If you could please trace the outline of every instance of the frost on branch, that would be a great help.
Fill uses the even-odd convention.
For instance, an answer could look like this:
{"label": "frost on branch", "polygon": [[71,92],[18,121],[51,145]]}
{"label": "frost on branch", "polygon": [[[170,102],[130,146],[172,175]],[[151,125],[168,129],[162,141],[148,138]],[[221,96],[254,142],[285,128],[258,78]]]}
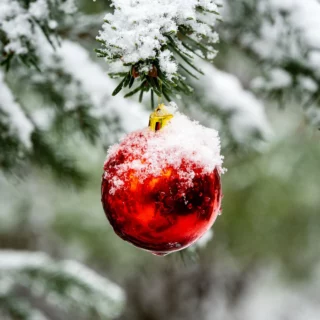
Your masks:
{"label": "frost on branch", "polygon": [[163,95],[169,100],[173,91],[183,92],[187,94],[192,93],[192,88],[185,83],[185,78],[180,72],[194,76],[194,72],[202,72],[193,64],[193,57],[197,55],[210,60],[214,58],[217,52],[213,46],[219,39],[217,34],[214,30],[216,22],[219,17],[217,1],[211,0],[135,0],[131,1],[121,0],[113,0],[114,13],[105,15],[105,21],[97,39],[101,44],[101,49],[97,49],[98,56],[105,58],[111,66],[111,76],[123,78],[114,92],[115,95],[124,87],[132,87],[137,78],[139,82],[138,86],[125,96],[130,96],[140,91],[140,101],[144,92],[153,91],[159,96]]}
{"label": "frost on branch", "polygon": [[[78,262],[70,261],[55,262],[49,257],[43,253],[11,251],[0,251],[0,309],[15,318],[23,319],[46,319],[41,310],[41,304],[30,303],[36,299],[46,303],[48,307],[54,307],[62,313],[68,314],[68,318],[77,318],[77,314],[82,317],[105,319],[112,319],[118,316],[122,310],[125,300],[125,295],[121,288]],[[27,294],[21,294],[22,290],[26,290]]]}
{"label": "frost on branch", "polygon": [[1,0],[0,5],[0,64],[5,65],[8,69],[12,58],[17,57],[23,62],[28,65],[37,65],[38,55],[36,45],[37,35],[34,30],[39,27],[53,47],[57,41],[56,34],[56,29],[58,25],[57,21],[65,16],[74,12],[75,8],[73,0],[33,0],[29,1],[23,0]]}

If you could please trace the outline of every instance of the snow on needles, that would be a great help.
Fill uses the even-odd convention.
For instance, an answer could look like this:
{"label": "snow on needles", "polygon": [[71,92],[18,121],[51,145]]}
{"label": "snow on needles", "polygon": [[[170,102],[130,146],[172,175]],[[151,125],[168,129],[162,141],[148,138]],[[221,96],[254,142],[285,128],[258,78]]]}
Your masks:
{"label": "snow on needles", "polygon": [[[271,70],[267,70],[267,79],[259,78],[253,84],[255,88],[267,90],[290,87],[296,84],[303,89],[306,81],[315,85],[313,77],[308,74],[313,73],[317,78],[320,77],[320,55],[319,51],[320,47],[320,2],[317,0],[287,0],[283,1],[275,0],[259,0],[257,6],[257,13],[261,21],[255,30],[245,32],[241,38],[241,41],[244,46],[249,48],[270,65]],[[281,75],[279,69],[287,66],[291,61],[305,72],[299,73],[294,72],[290,75]],[[287,80],[279,86],[278,75],[282,78],[289,76],[293,79]],[[273,77],[276,72],[278,77]],[[228,17],[232,22],[232,16]]]}
{"label": "snow on needles", "polygon": [[48,257],[46,254],[39,252],[29,253],[31,252],[19,252],[7,250],[0,250],[0,270],[12,270],[10,271],[28,268],[36,268],[45,265],[49,262]]}
{"label": "snow on needles", "polygon": [[[81,46],[73,42],[67,41],[63,41],[60,48],[57,51],[57,55],[62,59],[61,61],[63,68],[73,76],[76,80],[80,82],[85,92],[89,95],[93,105],[93,112],[95,116],[102,117],[105,115],[109,117],[115,116],[120,123],[123,130],[128,132],[139,129],[147,121],[149,113],[145,111],[140,104],[127,100],[118,96],[112,98],[112,91],[115,84],[113,80],[111,80],[100,66],[91,60],[88,52]],[[51,50],[51,55],[54,54],[52,49],[48,47],[49,53]],[[46,63],[50,64],[52,62],[48,61]]]}
{"label": "snow on needles", "polygon": [[217,2],[212,0],[133,0],[129,1],[125,0],[113,0],[111,5],[115,8],[114,13],[108,13],[105,17],[105,21],[97,39],[104,44],[103,50],[106,55],[109,62],[119,58],[125,64],[134,64],[139,62],[160,59],[160,69],[170,81],[174,77],[178,67],[173,57],[167,52],[162,50],[169,40],[167,35],[174,37],[174,41],[180,44],[180,40],[176,37],[180,26],[184,26],[193,30],[192,36],[196,41],[205,36],[209,43],[216,43],[218,40],[218,35],[212,29],[218,16],[214,14],[210,15],[210,21],[207,25],[207,16],[202,12],[218,12]]}
{"label": "snow on needles", "polygon": [[320,49],[320,33],[319,35],[320,22],[319,18],[320,14],[320,4],[318,0],[288,0],[284,1],[272,0],[260,1],[259,6],[260,13],[265,14],[272,14],[273,21],[266,19],[261,27],[259,39],[254,45],[256,49],[262,57],[266,56],[272,59],[285,59],[292,58],[309,61],[305,55],[307,46],[311,51],[308,56],[311,56]]}
{"label": "snow on needles", "polygon": [[[125,294],[121,288],[107,279],[101,276],[94,271],[75,261],[70,261],[54,262],[47,254],[40,252],[36,252],[4,250],[0,250],[0,294],[6,294],[10,291],[17,285],[23,285],[33,292],[40,296],[46,295],[51,303],[57,303],[59,308],[68,308],[68,303],[75,301],[79,304],[78,307],[82,308],[87,305],[90,311],[92,306],[98,311],[101,316],[109,319],[119,315],[125,301]],[[66,287],[60,293],[51,283],[55,281],[60,282],[62,278]]]}
{"label": "snow on needles", "polygon": [[255,133],[259,133],[260,136],[267,138],[271,136],[272,131],[265,112],[263,104],[250,92],[243,89],[240,81],[233,75],[229,74],[214,67],[213,65],[199,59],[197,62],[201,69],[205,71],[205,75],[200,78],[202,85],[200,89],[200,101],[203,105],[208,105],[217,109],[219,113],[226,115],[229,130],[233,138],[239,143],[244,143],[254,137]]}
{"label": "snow on needles", "polygon": [[[126,161],[117,165],[117,176],[109,176],[107,170],[105,174],[105,179],[108,179],[112,185],[110,192],[112,194],[125,183],[119,177],[124,173],[132,169],[142,184],[146,178],[152,176],[156,177],[163,174],[163,171],[169,167],[177,170],[181,180],[184,181],[187,187],[192,187],[192,182],[195,175],[194,168],[201,169],[203,173],[211,173],[216,169],[221,173],[225,172],[222,168],[223,158],[220,153],[220,140],[217,131],[204,127],[195,121],[191,121],[187,116],[175,111],[174,116],[166,126],[159,131],[155,132],[148,128],[131,133],[124,138],[120,143],[113,146],[108,150],[106,162],[120,151],[125,156]],[[187,166],[187,170],[181,170],[182,163]]]}
{"label": "snow on needles", "polygon": [[33,52],[36,40],[36,33],[33,31],[36,25],[44,26],[47,30],[48,34],[55,28],[50,28],[50,26],[55,26],[56,22],[50,18],[51,14],[49,8],[53,8],[60,14],[69,14],[75,11],[74,0],[41,0],[29,1],[27,6],[22,5],[21,1],[13,0],[1,0],[0,5],[0,32],[4,35],[3,48],[0,40],[0,53],[3,49],[3,52],[12,54],[23,55]]}
{"label": "snow on needles", "polygon": [[4,74],[0,69],[0,109],[5,115],[0,117],[3,118],[8,117],[8,121],[10,129],[12,133],[17,135],[19,139],[24,145],[27,149],[31,147],[31,133],[33,132],[34,128],[33,124],[30,121],[25,115],[18,103],[16,102],[12,93],[9,88],[6,84],[4,80]]}

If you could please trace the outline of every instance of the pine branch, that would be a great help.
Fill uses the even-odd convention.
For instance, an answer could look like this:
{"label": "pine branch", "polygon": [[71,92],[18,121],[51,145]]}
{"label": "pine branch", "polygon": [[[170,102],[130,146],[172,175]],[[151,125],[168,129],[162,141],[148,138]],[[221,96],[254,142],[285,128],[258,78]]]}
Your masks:
{"label": "pine branch", "polygon": [[185,67],[181,64],[179,64],[179,68],[180,67],[185,71],[191,76],[196,79],[199,80],[199,78],[192,73]]}
{"label": "pine branch", "polygon": [[[64,9],[63,5],[66,0],[54,0],[54,5],[51,0],[44,0],[44,4],[40,4],[34,1],[20,1],[2,0],[0,6],[0,10],[4,15],[0,24],[0,65],[5,66],[6,70],[10,69],[12,60],[20,61],[28,67],[33,66],[39,68],[38,64],[39,60],[39,51],[37,45],[37,38],[38,36],[36,31],[40,31],[53,48],[56,48],[59,43],[55,28],[50,28],[50,19],[61,22],[69,15],[73,13],[68,10]],[[22,23],[23,32],[9,33],[10,26],[17,23],[17,28]],[[38,6],[41,6],[42,15],[38,15]],[[6,10],[12,6],[14,10]]]}
{"label": "pine branch", "polygon": [[50,168],[55,178],[59,181],[70,182],[74,184],[79,187],[83,187],[86,181],[86,177],[84,173],[78,170],[74,160],[63,155],[58,151],[57,151],[55,147],[49,143],[46,133],[38,129],[33,132],[32,137],[33,152],[30,156],[30,161],[39,167],[44,168]]}
{"label": "pine branch", "polygon": [[[73,261],[69,261],[55,262],[44,253],[11,251],[0,251],[0,284],[5,283],[5,290],[0,290],[0,307],[11,315],[20,319],[30,320],[35,318],[36,313],[41,314],[40,304],[31,306],[29,299],[30,295],[33,299],[44,299],[47,304],[53,306],[58,310],[65,312],[72,318],[83,317],[105,319],[112,319],[118,316],[123,309],[124,301],[124,293],[118,286],[77,262]],[[30,293],[28,295],[19,296],[15,290],[20,287],[25,289]],[[46,300],[49,294],[51,299]],[[76,291],[76,299],[74,294]]]}
{"label": "pine branch", "polygon": [[[161,28],[153,31],[161,33],[149,40],[149,34],[153,34],[152,32],[144,33],[144,30],[150,30],[152,27],[151,23],[156,19],[149,9],[150,3],[144,0],[137,3],[115,4],[115,14],[110,13],[106,15],[104,27],[97,38],[102,48],[97,50],[98,56],[104,56],[110,64],[115,61],[120,62],[125,66],[130,66],[131,70],[135,70],[134,78],[140,78],[141,82],[146,82],[148,86],[145,88],[139,87],[126,94],[125,97],[131,96],[140,91],[139,100],[142,101],[142,95],[152,87],[152,92],[160,96],[165,94],[167,99],[174,91],[178,92],[182,91],[189,94],[192,90],[187,85],[179,84],[181,77],[180,71],[178,68],[178,58],[180,58],[193,69],[203,75],[203,73],[192,61],[194,54],[199,55],[193,52],[198,49],[202,49],[206,52],[216,54],[206,42],[217,42],[217,38],[212,26],[201,20],[204,11],[207,15],[212,15],[212,23],[217,20],[218,7],[214,0],[209,0],[205,5],[199,6],[198,1],[194,0],[194,10],[193,15],[188,11],[185,20],[181,19],[182,16],[181,11],[185,10],[185,6],[180,6],[179,2],[174,2],[172,8],[166,14],[168,19],[172,19],[174,25],[179,21],[177,30],[166,30],[167,20],[165,25]],[[128,79],[124,82],[120,83],[114,92],[118,93],[129,84],[130,89],[135,79]],[[200,37],[208,41],[201,43],[189,37],[187,33],[195,37]],[[188,41],[188,46],[179,40],[182,33]],[[180,68],[189,75],[198,78],[185,67]],[[163,9],[161,1],[153,4],[153,10],[158,10],[154,7],[160,6],[163,11]],[[160,17],[155,25],[164,23]],[[133,5],[136,10],[124,10]],[[143,55],[142,52],[151,52],[150,56]],[[161,82],[165,89],[158,87]],[[139,12],[145,12],[142,18]],[[140,44],[139,38],[145,39]],[[141,10],[137,10],[136,6],[140,6]],[[122,5],[127,7],[122,11]],[[130,17],[125,15],[130,11]],[[137,15],[136,20],[135,18],[132,14]],[[149,73],[144,70],[149,69]],[[157,74],[153,73],[156,69]],[[190,22],[191,18],[194,22]],[[180,19],[177,18],[179,14]]]}

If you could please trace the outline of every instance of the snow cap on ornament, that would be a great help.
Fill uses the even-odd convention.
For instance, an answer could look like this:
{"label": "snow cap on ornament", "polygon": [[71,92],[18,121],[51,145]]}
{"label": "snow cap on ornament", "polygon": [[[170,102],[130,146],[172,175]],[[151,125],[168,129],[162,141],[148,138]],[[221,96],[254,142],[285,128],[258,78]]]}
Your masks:
{"label": "snow cap on ornament", "polygon": [[119,144],[110,147],[104,166],[104,172],[102,180],[102,202],[106,215],[115,231],[120,237],[138,247],[159,255],[163,255],[186,248],[203,236],[211,227],[220,211],[222,193],[221,188],[220,176],[223,172],[222,166],[223,158],[220,154],[220,141],[217,130],[206,128],[177,111],[175,104],[171,104],[167,107],[160,105],[150,117],[149,127],[129,134],[121,140]]}

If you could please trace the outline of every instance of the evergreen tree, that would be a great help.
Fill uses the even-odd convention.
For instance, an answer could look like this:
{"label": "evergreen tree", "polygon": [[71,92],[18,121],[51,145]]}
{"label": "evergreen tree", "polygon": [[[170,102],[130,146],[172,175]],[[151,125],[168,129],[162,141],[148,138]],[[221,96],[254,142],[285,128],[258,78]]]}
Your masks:
{"label": "evergreen tree", "polygon": [[[291,108],[308,123],[313,135],[320,126],[320,90],[319,28],[320,4],[317,0],[298,1],[256,0],[176,1],[170,0],[98,1],[50,0],[0,0],[0,171],[10,179],[26,179],[25,188],[31,190],[38,172],[50,171],[59,182],[66,181],[77,187],[84,187],[90,180],[89,168],[79,165],[82,147],[104,150],[126,133],[146,126],[150,110],[160,102],[175,101],[183,112],[207,126],[219,130],[224,154],[229,157],[228,164],[237,164],[226,182],[227,187],[233,186],[232,199],[225,207],[247,208],[246,215],[226,217],[217,233],[219,250],[227,249],[231,256],[237,248],[242,253],[250,248],[252,255],[242,264],[239,280],[256,257],[267,256],[268,249],[283,257],[284,263],[301,272],[308,263],[302,263],[293,247],[305,252],[304,261],[317,261],[313,251],[305,249],[312,240],[313,249],[318,247],[317,199],[307,196],[306,184],[317,191],[318,172],[311,172],[311,168],[316,168],[320,150],[316,149],[309,156],[301,156],[304,163],[300,165],[296,148],[306,155],[312,149],[306,144],[303,149],[292,140],[286,148],[275,147],[271,152],[265,147],[274,138],[266,110],[274,101],[282,108]],[[48,254],[28,251],[46,248],[26,243],[13,246],[27,251],[0,250],[0,319],[106,319],[118,317],[123,308],[125,298],[122,290],[80,263],[49,258]],[[76,213],[59,224],[65,235],[74,231],[85,233],[87,255],[108,255],[98,234],[102,234],[98,219],[92,230],[88,216],[84,227]],[[31,235],[40,229],[43,234],[55,226],[33,224],[32,209],[36,198],[31,197],[13,204],[17,213],[26,213],[26,217],[13,222],[12,232]],[[261,215],[255,217],[255,205],[264,201],[263,186],[268,186],[270,198],[289,195],[288,185],[281,187],[284,174],[290,177],[290,191],[294,196],[291,203],[284,203],[280,213],[269,201]],[[136,319],[144,315],[148,320],[148,302],[140,301],[138,293],[130,286],[128,293],[136,299]],[[271,238],[273,229],[269,217],[270,212],[287,226],[294,219],[297,229],[280,230]],[[276,179],[272,174],[276,162],[286,163],[285,158],[290,156],[297,165],[290,171],[284,166],[278,169]],[[0,188],[3,198],[10,189],[1,175]],[[211,232],[207,238],[191,251],[196,252],[212,238]],[[312,212],[307,220],[294,206]],[[10,210],[4,209],[0,222],[8,219]],[[247,225],[256,237],[244,235]],[[9,232],[4,235],[9,242],[16,237]],[[267,154],[262,160],[255,157],[258,152]],[[185,318],[197,316],[186,311]],[[143,280],[137,288],[146,289]],[[47,251],[54,256],[56,247]],[[309,176],[297,175],[301,170]],[[230,236],[222,245],[225,234]],[[252,168],[264,168],[260,173]],[[253,220],[260,226],[255,229]]]}

